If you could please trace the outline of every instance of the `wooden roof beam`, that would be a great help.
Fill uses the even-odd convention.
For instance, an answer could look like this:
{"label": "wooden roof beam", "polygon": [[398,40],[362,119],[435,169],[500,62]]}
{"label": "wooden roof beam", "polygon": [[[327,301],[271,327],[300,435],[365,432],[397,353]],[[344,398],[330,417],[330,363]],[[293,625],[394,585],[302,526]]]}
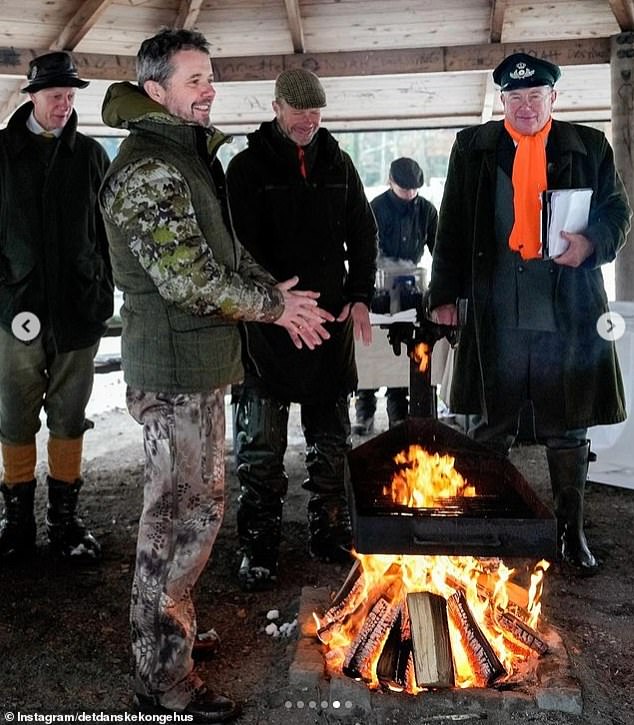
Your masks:
{"label": "wooden roof beam", "polygon": [[57,38],[49,47],[50,50],[71,50],[76,47],[92,28],[96,23],[100,17],[111,4],[113,0],[88,0],[79,3],[79,7],[74,15],[61,32]]}
{"label": "wooden roof beam", "polygon": [[303,26],[299,5],[299,0],[284,0],[293,47],[295,53],[305,53]]}
{"label": "wooden roof beam", "polygon": [[202,6],[203,0],[181,0],[178,12],[173,24],[173,29],[186,29],[191,30],[196,24]]}
{"label": "wooden roof beam", "polygon": [[[24,68],[22,75],[27,75],[28,63],[31,59],[50,51],[71,50],[84,38],[113,0],[86,0],[79,2],[78,9],[55,40],[54,39],[46,50],[34,52]],[[22,83],[18,82],[0,108],[0,121],[5,119],[26,99],[20,90]]]}
{"label": "wooden roof beam", "polygon": [[492,0],[491,5],[490,35],[491,43],[500,43],[502,35],[504,20],[504,16],[507,4],[507,0]]}
{"label": "wooden roof beam", "polygon": [[611,9],[620,27],[621,31],[625,32],[634,30],[634,0],[608,0]]}
{"label": "wooden roof beam", "polygon": [[[610,38],[585,38],[581,39],[534,42],[530,43],[486,44],[474,46],[455,46],[447,47],[323,53],[227,57],[219,56],[212,58],[217,82],[232,82],[274,79],[284,68],[307,67],[323,77],[337,77],[433,73],[489,72],[506,56],[515,52],[527,52],[552,61],[562,66],[610,64]],[[73,56],[81,76],[89,79],[116,80],[135,80],[135,56],[78,53],[74,51]],[[30,59],[48,51],[42,50],[0,47],[0,75],[13,76],[25,76]]]}

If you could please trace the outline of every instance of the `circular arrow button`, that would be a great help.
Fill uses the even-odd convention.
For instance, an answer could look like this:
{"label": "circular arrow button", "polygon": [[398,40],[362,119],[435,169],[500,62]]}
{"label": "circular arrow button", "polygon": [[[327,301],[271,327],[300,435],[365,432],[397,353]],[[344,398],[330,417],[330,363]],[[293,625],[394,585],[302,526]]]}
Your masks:
{"label": "circular arrow button", "polygon": [[13,335],[19,340],[23,342],[29,342],[33,340],[39,335],[41,328],[41,324],[39,318],[33,313],[24,311],[19,313],[13,318],[11,326]]}
{"label": "circular arrow button", "polygon": [[624,335],[626,328],[625,320],[619,313],[611,311],[602,314],[598,319],[596,326],[598,334],[605,340],[611,341],[615,341],[619,339]]}

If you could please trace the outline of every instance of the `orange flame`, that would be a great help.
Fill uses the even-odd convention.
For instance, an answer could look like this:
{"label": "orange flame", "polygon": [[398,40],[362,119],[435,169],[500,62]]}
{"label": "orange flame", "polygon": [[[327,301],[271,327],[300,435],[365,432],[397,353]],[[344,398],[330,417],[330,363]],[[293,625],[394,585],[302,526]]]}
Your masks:
{"label": "orange flame", "polygon": [[[318,618],[318,636],[327,645],[326,658],[327,669],[333,673],[341,673],[369,612],[381,596],[392,607],[403,606],[407,593],[426,591],[448,598],[459,589],[463,591],[475,620],[510,677],[520,663],[526,661],[533,653],[510,638],[509,633],[498,625],[496,614],[510,607],[521,610],[528,625],[536,629],[541,607],[544,573],[550,563],[540,561],[533,571],[528,592],[510,579],[515,572],[498,559],[479,559],[467,556],[366,555],[354,553],[362,568],[358,583],[345,600],[345,613],[334,621]],[[409,506],[424,507],[445,496],[476,496],[476,491],[453,467],[454,459],[450,456],[431,455],[418,446],[411,446],[394,458],[401,469],[394,476],[390,492],[393,501]],[[471,687],[480,685],[469,662],[467,649],[460,632],[449,619],[449,631],[454,662],[455,682],[458,687]],[[376,643],[361,672],[361,677],[372,689],[380,686],[376,667],[389,632],[385,632]],[[420,692],[410,667],[404,689],[413,694]]]}
{"label": "orange flame", "polygon": [[418,445],[411,445],[408,450],[397,454],[394,459],[399,468],[392,479],[390,491],[384,491],[385,495],[391,493],[392,501],[409,507],[422,508],[433,507],[436,501],[441,498],[464,496],[471,497],[476,495],[475,487],[469,484],[454,467],[455,459],[450,455],[431,454]]}
{"label": "orange flame", "polygon": [[430,361],[429,344],[422,342],[415,346],[411,354],[412,355],[412,359],[419,367],[419,372],[425,372],[428,368]]}

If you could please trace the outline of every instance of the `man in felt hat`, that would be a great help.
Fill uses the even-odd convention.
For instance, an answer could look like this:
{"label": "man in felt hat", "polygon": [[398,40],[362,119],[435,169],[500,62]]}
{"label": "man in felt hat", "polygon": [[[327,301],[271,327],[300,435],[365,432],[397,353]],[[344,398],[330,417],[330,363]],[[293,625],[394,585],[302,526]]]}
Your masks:
{"label": "man in felt hat", "polygon": [[30,99],[13,114],[5,130],[0,131],[0,286],[0,437],[3,467],[1,488],[6,512],[0,523],[0,560],[28,556],[35,547],[36,527],[33,509],[35,486],[36,440],[41,410],[45,410],[48,429],[48,506],[45,525],[53,554],[73,562],[94,563],[100,556],[100,544],[75,513],[81,484],[82,435],[93,425],[84,412],[91,393],[97,347],[113,309],[113,286],[106,238],[96,196],[110,160],[99,143],[77,131],[77,116],[73,108],[76,90],[89,84],[80,78],[68,52],[54,52],[33,59],[29,64],[28,83],[22,90]]}
{"label": "man in felt hat", "polygon": [[[557,65],[519,52],[504,59],[492,74],[500,89],[505,118],[458,132],[450,159],[433,259],[430,286],[430,306],[434,318],[441,323],[456,324],[456,299],[469,299],[469,315],[456,352],[450,406],[454,412],[482,415],[472,434],[475,439],[506,454],[517,436],[519,414],[526,404],[531,406],[536,440],[545,444],[553,492],[561,559],[581,575],[595,574],[599,563],[588,547],[583,528],[583,502],[589,455],[588,426],[617,423],[625,419],[623,388],[614,343],[597,335],[596,321],[608,310],[600,266],[613,261],[626,239],[632,214],[620,179],[615,169],[612,149],[601,131],[552,119],[551,113],[557,96],[554,86],[561,74]],[[592,198],[587,226],[581,233],[561,232],[565,250],[554,258],[543,258],[540,246],[540,193],[546,189],[592,188]]]}
{"label": "man in felt hat", "polygon": [[[418,189],[424,185],[424,174],[418,163],[413,158],[401,157],[391,161],[388,182],[389,188],[371,201],[379,232],[379,252],[378,267],[384,266],[387,261],[391,263],[405,262],[409,265],[418,265],[423,255],[425,247],[432,253],[435,239],[438,214],[433,204],[418,194]],[[355,403],[356,423],[352,431],[360,436],[372,433],[376,408],[376,389],[359,389],[357,393]],[[390,428],[403,421],[408,416],[408,387],[393,387],[386,390],[386,401],[388,421]]]}
{"label": "man in felt hat", "polygon": [[251,322],[244,326],[245,381],[236,416],[238,473],[241,487],[238,515],[238,530],[243,557],[239,572],[240,585],[246,590],[274,587],[277,574],[283,503],[289,482],[283,466],[290,402],[301,404],[302,425],[307,445],[305,487],[310,493],[308,508],[310,553],[325,561],[348,560],[351,541],[350,521],[343,480],[344,456],[350,445],[349,396],[358,384],[354,356],[354,336],[370,343],[369,307],[373,294],[376,264],[376,224],[361,181],[349,156],[341,150],[333,136],[321,125],[321,110],[326,104],[326,94],[319,78],[308,70],[297,68],[284,71],[276,78],[273,105],[275,117],[248,136],[248,147],[229,163],[227,178],[232,217],[239,240],[276,279],[297,274],[302,286],[320,292],[319,303],[337,319],[326,326],[331,336],[316,350],[296,350],[271,327]]}

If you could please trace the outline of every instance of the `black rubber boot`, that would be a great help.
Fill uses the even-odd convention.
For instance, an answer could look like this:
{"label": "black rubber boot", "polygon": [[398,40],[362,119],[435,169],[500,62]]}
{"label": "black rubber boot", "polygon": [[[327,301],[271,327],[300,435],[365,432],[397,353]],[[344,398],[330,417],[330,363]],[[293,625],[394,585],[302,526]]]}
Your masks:
{"label": "black rubber boot", "polygon": [[288,479],[284,469],[283,461],[287,440],[288,405],[260,395],[246,385],[238,406],[236,418],[236,445],[240,491],[237,521],[240,546],[243,556],[238,572],[238,579],[241,588],[246,591],[270,590],[276,586],[279,548],[281,533],[283,503],[288,487]]}
{"label": "black rubber boot", "polygon": [[408,388],[405,387],[401,388],[388,388],[386,395],[386,407],[387,411],[389,428],[392,428],[401,423],[408,417],[409,408],[408,395]]}
{"label": "black rubber boot", "polygon": [[308,505],[309,543],[309,552],[311,556],[325,562],[334,563],[346,563],[351,561],[352,533],[348,505],[345,497],[339,496],[313,494],[310,499]]}
{"label": "black rubber boot", "polygon": [[91,532],[87,530],[83,522],[76,514],[78,495],[84,481],[78,479],[72,484],[47,477],[49,502],[47,507],[46,524],[50,548],[54,554],[64,559],[77,563],[95,563],[100,559],[101,547]]}
{"label": "black rubber boot", "polygon": [[376,397],[376,391],[372,389],[361,389],[356,392],[355,407],[355,417],[356,421],[352,428],[352,432],[356,435],[364,436],[372,434],[374,427],[374,418],[377,404]]}
{"label": "black rubber boot", "polygon": [[581,577],[595,575],[599,567],[597,560],[589,549],[583,528],[584,504],[584,493],[588,467],[589,441],[585,441],[575,448],[547,448],[546,452],[552,487],[555,513],[557,518],[558,542],[562,561],[571,565]]}
{"label": "black rubber boot", "polygon": [[35,549],[36,527],[33,510],[36,482],[34,480],[9,486],[4,483],[0,484],[0,488],[5,502],[5,515],[0,521],[0,559],[5,561],[20,558],[31,555]]}

